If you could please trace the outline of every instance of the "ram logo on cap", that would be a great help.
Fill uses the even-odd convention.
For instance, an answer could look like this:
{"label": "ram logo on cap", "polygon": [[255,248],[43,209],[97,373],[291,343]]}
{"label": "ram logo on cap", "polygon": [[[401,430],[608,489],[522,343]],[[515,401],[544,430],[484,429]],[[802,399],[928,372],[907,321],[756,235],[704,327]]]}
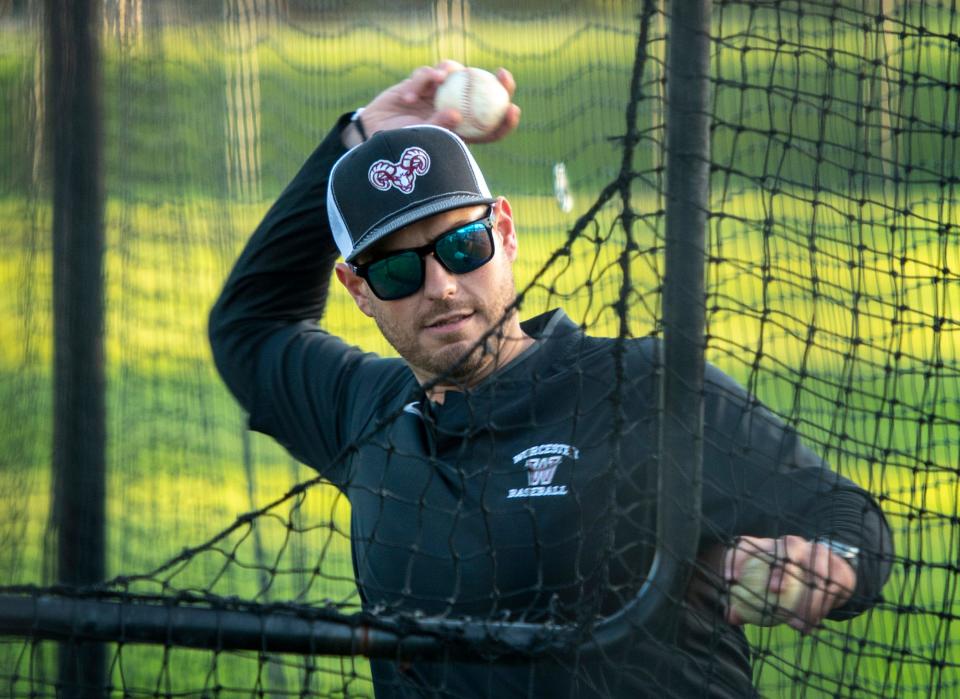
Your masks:
{"label": "ram logo on cap", "polygon": [[426,151],[418,147],[408,147],[402,153],[399,161],[395,163],[385,159],[380,159],[373,163],[368,172],[368,179],[375,188],[381,191],[387,191],[393,186],[405,195],[413,192],[417,176],[426,174],[430,167],[430,157]]}

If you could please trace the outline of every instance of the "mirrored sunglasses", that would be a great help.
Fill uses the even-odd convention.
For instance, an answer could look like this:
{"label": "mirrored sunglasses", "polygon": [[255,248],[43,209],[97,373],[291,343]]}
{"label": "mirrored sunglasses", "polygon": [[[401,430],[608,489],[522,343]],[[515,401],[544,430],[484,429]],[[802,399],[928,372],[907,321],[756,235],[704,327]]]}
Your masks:
{"label": "mirrored sunglasses", "polygon": [[493,225],[493,208],[484,219],[459,226],[440,235],[431,242],[423,246],[392,252],[380,258],[364,264],[352,265],[353,272],[365,280],[372,291],[380,300],[397,300],[414,294],[423,286],[426,270],[425,258],[433,253],[438,262],[448,271],[454,274],[464,274],[476,270],[491,260],[494,254]]}

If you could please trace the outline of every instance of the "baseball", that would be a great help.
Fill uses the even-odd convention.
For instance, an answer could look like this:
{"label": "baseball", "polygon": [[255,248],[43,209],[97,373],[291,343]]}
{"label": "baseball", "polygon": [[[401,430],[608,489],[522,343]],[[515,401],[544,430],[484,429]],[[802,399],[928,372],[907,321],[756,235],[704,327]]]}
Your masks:
{"label": "baseball", "polygon": [[510,103],[510,97],[507,91],[494,75],[482,69],[469,67],[451,72],[437,90],[435,97],[435,110],[440,110],[452,108],[458,110],[464,119],[454,130],[461,136],[467,138],[478,138],[491,131],[501,122]]}
{"label": "baseball", "polygon": [[774,593],[768,589],[772,563],[775,559],[768,554],[750,556],[743,566],[740,579],[730,587],[730,606],[747,623],[763,626],[772,626],[788,621],[796,612],[802,602],[805,585],[800,575],[801,571],[795,564],[788,564],[780,593]]}

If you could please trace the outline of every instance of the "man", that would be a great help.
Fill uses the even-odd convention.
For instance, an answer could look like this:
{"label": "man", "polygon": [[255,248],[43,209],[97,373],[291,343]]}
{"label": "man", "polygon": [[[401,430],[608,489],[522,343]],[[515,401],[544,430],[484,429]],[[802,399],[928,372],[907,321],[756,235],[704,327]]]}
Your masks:
{"label": "man", "polygon": [[[651,561],[657,422],[656,339],[617,342],[587,336],[559,310],[521,323],[515,310],[512,265],[518,254],[518,235],[508,200],[492,195],[464,143],[447,130],[461,118],[455,111],[433,112],[433,92],[456,63],[444,62],[384,91],[363,110],[343,117],[273,206],[242,253],[210,318],[213,353],[225,381],[250,414],[250,427],[269,434],[341,489],[351,501],[353,564],[363,604],[389,613],[584,624],[615,612],[638,593]],[[785,571],[801,571],[807,591],[787,622],[805,632],[825,618],[847,619],[873,604],[889,572],[890,534],[879,508],[863,490],[833,473],[785,426],[718,370],[706,368],[701,573],[688,590],[676,640],[638,631],[633,642],[598,657],[547,658],[528,662],[371,662],[377,696],[512,697],[751,697],[749,652],[739,616],[723,597],[724,584],[737,581],[750,554],[772,553],[770,593],[785,585]],[[331,269],[339,253],[336,275],[363,313],[372,317],[403,359],[386,359],[362,352],[320,329]],[[513,105],[489,140],[500,139],[516,127],[520,111]],[[497,76],[512,95],[515,83],[503,69]]]}

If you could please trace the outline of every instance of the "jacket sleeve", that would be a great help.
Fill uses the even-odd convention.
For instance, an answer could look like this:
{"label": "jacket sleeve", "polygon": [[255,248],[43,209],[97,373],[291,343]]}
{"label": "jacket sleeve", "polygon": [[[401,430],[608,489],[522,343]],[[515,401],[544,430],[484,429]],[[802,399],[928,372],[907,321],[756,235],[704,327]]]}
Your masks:
{"label": "jacket sleeve", "polygon": [[890,573],[893,555],[891,531],[879,506],[866,490],[831,470],[827,463],[801,442],[797,434],[731,379],[715,368],[708,366],[705,376],[703,487],[703,538],[719,541],[742,535],[776,538],[788,534],[800,535],[808,539],[826,537],[860,548],[856,589],[848,602],[831,613],[830,618],[843,619],[855,616],[875,604]]}
{"label": "jacket sleeve", "polygon": [[396,366],[395,360],[384,360],[353,347],[321,329],[317,323],[323,314],[333,265],[338,256],[326,215],[326,188],[331,167],[345,151],[339,136],[350,115],[344,115],[271,207],[242,252],[209,316],[209,334],[214,360],[223,380],[249,415],[250,428],[271,435],[301,461],[312,466],[335,483],[342,484],[347,477],[345,460],[338,458],[361,419],[356,406],[365,404],[357,393],[365,385],[377,385],[380,375]]}

